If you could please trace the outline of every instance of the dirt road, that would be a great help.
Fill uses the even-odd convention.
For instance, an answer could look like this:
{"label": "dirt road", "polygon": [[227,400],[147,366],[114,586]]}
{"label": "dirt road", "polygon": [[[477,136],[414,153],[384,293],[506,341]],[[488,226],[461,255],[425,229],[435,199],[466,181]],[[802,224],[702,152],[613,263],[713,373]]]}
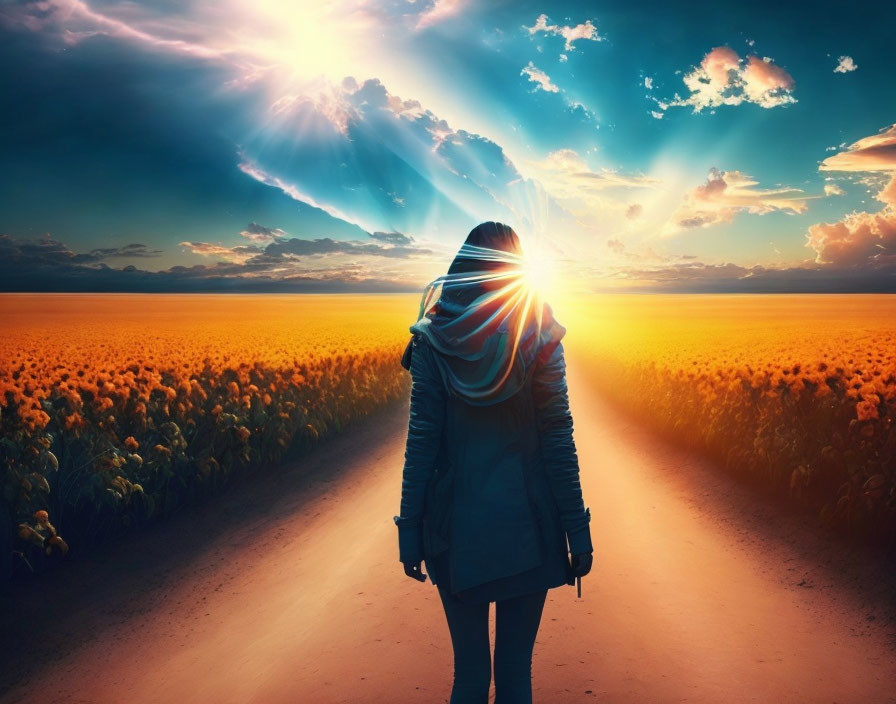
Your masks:
{"label": "dirt road", "polygon": [[[397,560],[397,537],[392,515],[397,513],[407,419],[406,402],[351,429],[297,467],[227,495],[37,581],[5,597],[0,628],[4,642],[0,672],[0,702],[249,703],[448,702],[452,664],[449,634],[434,586],[405,577]],[[584,384],[574,356],[570,357],[569,380],[586,503],[591,507],[596,566],[584,582],[581,600],[569,585],[550,591],[532,663],[535,701],[547,704],[571,702],[896,702],[896,649],[894,613],[896,577],[871,554],[834,543],[750,493],[701,460],[673,448],[617,414]]]}

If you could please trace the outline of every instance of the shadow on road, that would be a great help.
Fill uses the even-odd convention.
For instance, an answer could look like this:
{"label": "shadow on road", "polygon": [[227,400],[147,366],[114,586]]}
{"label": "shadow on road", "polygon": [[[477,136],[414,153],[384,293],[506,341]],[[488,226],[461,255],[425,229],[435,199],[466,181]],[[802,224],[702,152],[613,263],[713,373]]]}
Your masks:
{"label": "shadow on road", "polygon": [[49,661],[57,661],[91,641],[102,640],[104,630],[157,608],[167,598],[167,586],[194,570],[225,569],[229,551],[238,549],[242,541],[262,533],[278,534],[272,524],[279,515],[299,513],[304,505],[325,494],[330,483],[343,477],[348,468],[358,468],[358,462],[341,460],[375,454],[385,437],[393,437],[407,429],[407,399],[392,402],[371,415],[355,420],[297,461],[240,483],[194,507],[184,507],[165,520],[96,547],[80,555],[70,554],[69,560],[44,573],[0,586],[0,698],[15,685],[28,680]]}

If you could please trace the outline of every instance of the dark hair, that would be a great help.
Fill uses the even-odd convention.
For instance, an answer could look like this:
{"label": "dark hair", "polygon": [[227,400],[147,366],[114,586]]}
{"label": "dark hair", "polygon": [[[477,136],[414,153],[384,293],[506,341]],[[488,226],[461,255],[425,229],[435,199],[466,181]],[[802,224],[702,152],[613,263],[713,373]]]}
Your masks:
{"label": "dark hair", "polygon": [[517,234],[512,227],[499,222],[489,221],[481,224],[472,229],[448,269],[448,281],[443,285],[441,298],[465,305],[487,291],[505,284],[500,279],[491,281],[454,282],[457,276],[480,274],[489,271],[497,271],[514,268],[514,265],[508,262],[480,258],[470,251],[469,246],[480,247],[507,252],[520,258],[524,254]]}

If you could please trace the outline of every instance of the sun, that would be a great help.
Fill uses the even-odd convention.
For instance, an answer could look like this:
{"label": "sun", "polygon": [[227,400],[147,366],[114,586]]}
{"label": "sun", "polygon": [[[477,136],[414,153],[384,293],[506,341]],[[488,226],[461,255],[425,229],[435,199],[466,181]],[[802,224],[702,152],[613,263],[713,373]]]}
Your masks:
{"label": "sun", "polygon": [[527,251],[522,260],[522,268],[526,283],[531,288],[541,300],[551,300],[560,293],[560,283],[555,262],[543,251],[536,249],[531,252]]}

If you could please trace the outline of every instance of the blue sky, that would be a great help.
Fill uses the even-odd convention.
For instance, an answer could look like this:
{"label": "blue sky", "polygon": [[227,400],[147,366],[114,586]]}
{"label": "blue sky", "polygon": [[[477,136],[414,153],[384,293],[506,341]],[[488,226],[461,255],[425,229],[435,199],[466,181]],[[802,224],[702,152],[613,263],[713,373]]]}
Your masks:
{"label": "blue sky", "polygon": [[131,290],[412,291],[443,272],[469,230],[481,221],[499,220],[515,227],[527,251],[553,263],[556,280],[581,291],[896,291],[896,94],[891,87],[896,49],[886,28],[896,25],[896,10],[884,3],[689,4],[648,2],[549,3],[428,0],[305,2],[132,3],[51,0],[0,5],[0,168],[0,269],[6,290]]}

